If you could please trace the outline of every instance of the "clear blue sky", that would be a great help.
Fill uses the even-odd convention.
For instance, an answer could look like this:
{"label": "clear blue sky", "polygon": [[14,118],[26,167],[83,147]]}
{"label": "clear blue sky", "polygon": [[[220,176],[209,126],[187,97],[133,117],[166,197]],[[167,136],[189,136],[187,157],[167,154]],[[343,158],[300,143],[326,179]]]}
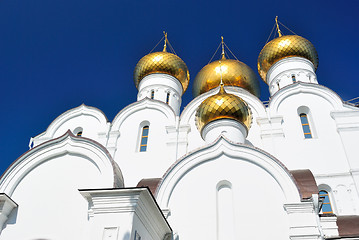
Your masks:
{"label": "clear blue sky", "polygon": [[[124,0],[0,0],[0,78],[2,85],[0,89],[1,128],[0,147],[0,172],[4,171],[8,165],[28,149],[29,138],[37,135],[46,130],[47,126],[60,114],[83,103],[101,109],[111,121],[119,110],[136,100],[137,91],[133,82],[133,70],[138,60],[152,49],[162,36],[162,30],[167,31],[169,39],[177,53],[187,63],[191,76],[191,83],[198,72],[210,59],[219,44],[222,34],[226,43],[238,58],[257,72],[256,67],[258,54],[264,45],[274,24],[274,17],[278,14],[279,20],[295,32],[311,41],[317,49],[319,56],[319,66],[317,73],[319,83],[334,90],[345,100],[359,96],[358,88],[359,24],[359,1],[255,1],[198,1],[178,0],[174,1]],[[192,98],[192,84],[184,95],[182,109]],[[266,85],[261,83],[262,100],[268,100],[268,90]],[[282,28],[285,34],[291,33]]]}

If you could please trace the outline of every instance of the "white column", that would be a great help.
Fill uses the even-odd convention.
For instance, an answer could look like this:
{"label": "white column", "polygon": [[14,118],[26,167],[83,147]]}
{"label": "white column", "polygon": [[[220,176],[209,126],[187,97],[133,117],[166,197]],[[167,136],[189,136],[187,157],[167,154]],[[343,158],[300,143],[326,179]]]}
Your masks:
{"label": "white column", "polygon": [[321,238],[320,226],[317,220],[318,216],[313,202],[300,202],[298,203],[284,204],[284,208],[287,213],[289,218],[290,230],[290,239],[295,240],[317,240]]}
{"label": "white column", "polygon": [[[358,159],[359,153],[358,143],[359,135],[359,111],[331,111],[331,117],[335,120],[337,129],[341,140],[350,169],[350,174],[353,180],[355,188],[355,192],[348,193],[352,196],[352,201],[355,209],[359,209],[359,163]],[[353,209],[349,209],[348,208],[349,212],[354,212]]]}

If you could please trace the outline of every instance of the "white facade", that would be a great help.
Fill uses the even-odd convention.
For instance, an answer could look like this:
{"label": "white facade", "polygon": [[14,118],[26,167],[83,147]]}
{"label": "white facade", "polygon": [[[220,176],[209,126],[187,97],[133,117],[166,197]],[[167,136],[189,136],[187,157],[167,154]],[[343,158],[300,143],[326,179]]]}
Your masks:
{"label": "white facade", "polygon": [[[236,87],[225,87],[226,92],[237,95],[247,103],[253,115],[253,123],[248,132],[240,123],[229,120],[218,120],[206,126],[201,134],[195,126],[196,110],[203,100],[218,92],[216,88],[193,99],[180,114],[179,112],[183,90],[176,78],[162,73],[148,75],[139,84],[138,101],[122,109],[111,123],[99,109],[83,105],[63,113],[50,124],[46,131],[33,139],[33,147],[15,161],[3,175],[0,181],[0,223],[2,227],[0,239],[75,239],[168,240],[211,239],[215,240],[234,239],[305,239],[346,238],[338,232],[337,216],[359,215],[359,149],[356,145],[359,138],[359,108],[346,103],[334,92],[318,83],[313,64],[304,58],[290,57],[279,61],[272,66],[267,76],[271,98],[267,106],[246,90]],[[298,180],[293,170],[309,169],[315,178],[311,183],[317,190],[309,193],[305,190],[307,185]],[[333,215],[320,215],[319,189],[328,192],[333,211]],[[162,178],[152,190],[153,198],[148,188],[136,187],[141,179]],[[311,138],[305,138],[300,114],[306,114],[311,132]],[[147,143],[141,145],[143,137],[147,137]]]}

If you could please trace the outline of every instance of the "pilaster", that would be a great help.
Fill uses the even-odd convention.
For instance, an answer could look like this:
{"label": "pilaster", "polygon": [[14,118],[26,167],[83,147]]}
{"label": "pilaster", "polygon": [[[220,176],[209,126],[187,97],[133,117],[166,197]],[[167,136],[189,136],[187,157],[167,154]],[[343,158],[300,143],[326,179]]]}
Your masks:
{"label": "pilaster", "polygon": [[318,225],[317,216],[313,202],[299,202],[301,203],[296,203],[284,204],[284,208],[287,213],[289,218],[290,230],[290,239],[299,240],[320,239],[321,237],[320,229]]}

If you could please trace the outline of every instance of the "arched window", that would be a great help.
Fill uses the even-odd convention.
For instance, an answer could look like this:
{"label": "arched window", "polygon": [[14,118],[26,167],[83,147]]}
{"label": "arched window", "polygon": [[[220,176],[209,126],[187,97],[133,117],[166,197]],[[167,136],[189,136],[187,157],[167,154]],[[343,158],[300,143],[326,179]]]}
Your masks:
{"label": "arched window", "polygon": [[166,103],[167,104],[169,104],[170,94],[171,93],[167,92]]}
{"label": "arched window", "polygon": [[82,136],[83,132],[83,128],[81,127],[76,127],[78,128],[74,129],[73,134],[74,132],[74,135],[78,136]]}
{"label": "arched window", "polygon": [[333,211],[330,200],[328,192],[324,190],[321,190],[319,193],[319,197],[323,199],[323,204],[321,210],[322,213],[324,214],[328,214],[333,213]]}
{"label": "arched window", "polygon": [[139,151],[142,152],[146,152],[147,148],[148,139],[149,131],[149,126],[144,126],[142,129],[142,133],[141,138]]}
{"label": "arched window", "polygon": [[312,133],[310,128],[308,119],[307,115],[308,114],[302,113],[298,116],[300,116],[301,123],[304,135],[305,138],[307,139],[312,138]]}
{"label": "arched window", "polygon": [[151,90],[151,99],[154,99],[154,90]]}

